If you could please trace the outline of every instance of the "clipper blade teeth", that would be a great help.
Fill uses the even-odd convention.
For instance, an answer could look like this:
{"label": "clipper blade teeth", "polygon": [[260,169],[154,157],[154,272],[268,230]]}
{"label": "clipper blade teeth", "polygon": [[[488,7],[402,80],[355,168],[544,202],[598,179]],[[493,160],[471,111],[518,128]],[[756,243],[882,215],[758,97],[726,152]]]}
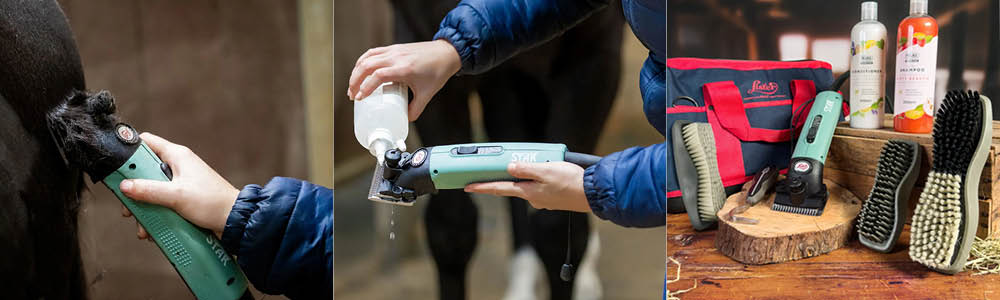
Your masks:
{"label": "clipper blade teeth", "polygon": [[780,211],[785,212],[805,215],[818,216],[820,215],[820,211],[818,209],[806,208],[791,206],[784,205],[776,203],[772,203],[772,210]]}
{"label": "clipper blade teeth", "polygon": [[685,146],[695,166],[698,178],[698,213],[702,221],[717,221],[717,213],[725,203],[725,191],[719,174],[713,133],[709,123],[691,123],[683,127],[682,132]]}
{"label": "clipper blade teeth", "polygon": [[384,167],[381,163],[378,163],[373,171],[373,175],[369,190],[367,197],[370,200],[375,201],[379,201],[383,199],[378,192],[379,187],[383,180]]}
{"label": "clipper blade teeth", "polygon": [[903,226],[895,221],[899,219],[897,207],[906,207],[899,201],[906,201],[897,194],[915,159],[916,145],[897,140],[890,140],[881,150],[876,172],[875,182],[868,198],[864,203],[858,217],[857,228],[860,238],[885,246],[881,250],[888,250],[895,241],[893,235],[897,233],[897,226]]}

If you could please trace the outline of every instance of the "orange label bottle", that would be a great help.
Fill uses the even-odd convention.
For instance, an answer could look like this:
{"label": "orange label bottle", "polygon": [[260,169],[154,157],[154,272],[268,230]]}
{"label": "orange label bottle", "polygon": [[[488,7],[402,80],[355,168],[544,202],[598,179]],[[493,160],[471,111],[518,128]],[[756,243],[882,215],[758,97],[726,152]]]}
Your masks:
{"label": "orange label bottle", "polygon": [[899,24],[896,42],[897,48],[894,99],[894,113],[893,122],[895,131],[913,133],[931,133],[933,126],[933,115],[936,107],[934,97],[938,36],[938,26],[935,19],[927,14],[927,0],[910,0],[910,15]]}

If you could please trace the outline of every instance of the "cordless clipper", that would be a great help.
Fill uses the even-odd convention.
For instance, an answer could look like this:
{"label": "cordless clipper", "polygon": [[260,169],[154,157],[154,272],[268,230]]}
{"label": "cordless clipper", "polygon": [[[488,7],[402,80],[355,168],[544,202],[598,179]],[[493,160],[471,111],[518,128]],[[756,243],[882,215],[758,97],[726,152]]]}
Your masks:
{"label": "cordless clipper", "polygon": [[564,144],[539,143],[475,143],[427,147],[418,149],[411,153],[393,149],[385,152],[383,164],[377,165],[368,199],[374,201],[398,205],[411,206],[419,195],[434,193],[441,189],[460,189],[471,183],[499,181],[521,181],[507,173],[508,164],[515,162],[548,162],[565,161],[585,167],[595,164],[600,160],[599,156],[569,152]]}
{"label": "cordless clipper", "polygon": [[795,146],[788,170],[786,178],[776,186],[776,196],[771,210],[815,216],[822,214],[828,198],[828,192],[823,180],[823,169],[835,128],[842,113],[842,96],[835,90],[828,90],[819,93],[816,97]]}
{"label": "cordless clipper", "polygon": [[94,183],[101,182],[111,190],[143,226],[195,296],[199,299],[252,299],[247,280],[234,259],[223,248],[219,240],[208,230],[196,227],[168,208],[151,204],[136,202],[122,194],[118,186],[124,179],[145,179],[167,181],[172,179],[172,171],[139,137],[138,132],[128,124],[119,122],[113,114],[115,110],[114,100],[107,91],[91,94],[76,92],[47,115],[49,128],[68,166],[82,169]]}

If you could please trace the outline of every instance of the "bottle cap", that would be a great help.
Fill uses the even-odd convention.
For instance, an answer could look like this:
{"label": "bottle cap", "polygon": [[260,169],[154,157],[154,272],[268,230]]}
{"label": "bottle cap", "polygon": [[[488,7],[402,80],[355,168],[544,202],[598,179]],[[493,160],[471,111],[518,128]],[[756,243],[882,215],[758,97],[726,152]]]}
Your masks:
{"label": "bottle cap", "polygon": [[910,15],[926,15],[928,11],[927,9],[928,5],[928,0],[910,0]]}
{"label": "bottle cap", "polygon": [[877,9],[878,5],[877,2],[871,1],[867,1],[862,3],[861,8],[862,8],[861,13],[861,20],[877,20]]}

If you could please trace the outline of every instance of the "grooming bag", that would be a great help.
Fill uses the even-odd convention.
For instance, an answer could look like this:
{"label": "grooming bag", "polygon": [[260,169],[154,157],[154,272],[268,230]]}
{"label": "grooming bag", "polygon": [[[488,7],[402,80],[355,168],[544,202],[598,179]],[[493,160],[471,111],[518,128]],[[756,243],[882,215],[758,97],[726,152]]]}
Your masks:
{"label": "grooming bag", "polygon": [[[775,165],[783,168],[788,165],[793,146],[790,142],[795,133],[792,128],[801,128],[817,91],[829,87],[834,80],[830,64],[814,60],[790,61],[754,61],[692,58],[669,58],[667,62],[667,148],[667,185],[668,207],[678,207],[681,194],[674,162],[671,128],[677,120],[710,123],[713,131],[720,175],[727,192],[738,191],[740,186],[766,165]],[[794,127],[791,122],[793,110],[800,111]]]}

